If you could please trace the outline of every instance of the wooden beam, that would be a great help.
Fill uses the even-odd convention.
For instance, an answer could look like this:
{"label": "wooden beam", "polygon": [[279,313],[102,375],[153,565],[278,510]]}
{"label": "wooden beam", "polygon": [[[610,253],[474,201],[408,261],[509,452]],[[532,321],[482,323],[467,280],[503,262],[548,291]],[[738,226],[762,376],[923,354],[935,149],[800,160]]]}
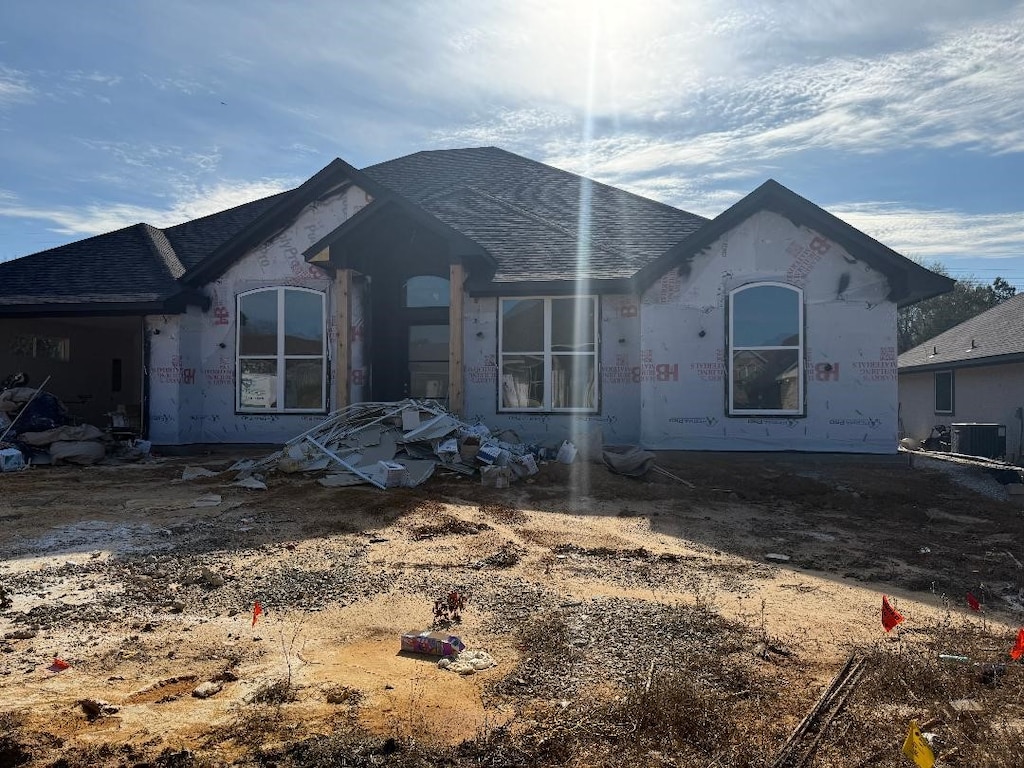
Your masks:
{"label": "wooden beam", "polygon": [[461,414],[464,403],[464,383],[463,360],[464,338],[464,295],[463,286],[465,278],[465,271],[462,263],[451,263],[450,268],[449,345],[449,384],[448,407],[453,414]]}
{"label": "wooden beam", "polygon": [[349,403],[350,394],[349,385],[351,374],[350,364],[351,356],[351,303],[352,269],[337,269],[335,277],[335,292],[336,314],[335,321],[337,336],[335,355],[336,378],[335,383],[334,402],[331,409],[336,410],[346,407]]}

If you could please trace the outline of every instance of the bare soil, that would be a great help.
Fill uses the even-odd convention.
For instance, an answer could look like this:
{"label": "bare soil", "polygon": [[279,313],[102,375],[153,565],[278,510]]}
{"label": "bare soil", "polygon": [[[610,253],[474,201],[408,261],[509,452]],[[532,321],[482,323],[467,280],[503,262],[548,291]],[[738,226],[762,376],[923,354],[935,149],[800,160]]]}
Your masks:
{"label": "bare soil", "polygon": [[[715,454],[664,454],[658,464],[695,485],[691,488],[659,474],[632,481],[596,465],[547,465],[531,480],[500,491],[461,477],[436,477],[416,490],[324,489],[310,476],[272,474],[267,492],[231,486],[231,473],[185,482],[179,479],[186,465],[223,471],[238,455],[156,459],[139,465],[39,469],[0,476],[0,719],[0,766],[620,765],[769,766],[852,651],[866,659],[863,676],[832,720],[814,723],[815,750],[802,765],[905,765],[899,746],[911,718],[928,723],[945,765],[1024,765],[1024,667],[1006,655],[1024,618],[1024,521],[1021,508],[981,496],[938,471],[911,467],[906,457]],[[496,657],[498,667],[465,677],[439,669],[434,658],[400,652],[401,632],[432,627],[432,603],[455,588],[470,596],[461,621],[447,630]],[[890,634],[880,627],[881,594],[888,594],[907,620]],[[221,687],[207,699],[192,694],[207,681]],[[967,609],[968,591],[984,604],[981,614]],[[967,663],[941,661],[938,654],[967,656]],[[265,610],[253,626],[254,602]]]}

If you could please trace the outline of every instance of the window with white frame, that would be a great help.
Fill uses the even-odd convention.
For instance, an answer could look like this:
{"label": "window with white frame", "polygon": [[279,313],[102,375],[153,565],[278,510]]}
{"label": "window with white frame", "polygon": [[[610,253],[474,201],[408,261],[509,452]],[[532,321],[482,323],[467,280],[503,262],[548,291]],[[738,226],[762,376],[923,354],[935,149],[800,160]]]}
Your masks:
{"label": "window with white frame", "polygon": [[309,289],[289,287],[273,287],[246,292],[237,296],[237,406],[239,411],[272,412],[309,412],[322,411],[326,409],[325,298],[323,293]]}
{"label": "window with white frame", "polygon": [[597,412],[598,330],[598,298],[585,296],[560,298],[503,298],[499,300],[499,403],[501,411],[560,411]]}
{"label": "window with white frame", "polygon": [[802,292],[799,288],[782,283],[765,282],[746,285],[729,292],[729,361],[728,394],[730,415],[772,416],[777,415],[802,415],[804,399],[804,345]]}
{"label": "window with white frame", "polygon": [[943,414],[950,415],[954,413],[954,373],[951,369],[944,371],[936,371],[934,374],[934,410],[936,414]]}

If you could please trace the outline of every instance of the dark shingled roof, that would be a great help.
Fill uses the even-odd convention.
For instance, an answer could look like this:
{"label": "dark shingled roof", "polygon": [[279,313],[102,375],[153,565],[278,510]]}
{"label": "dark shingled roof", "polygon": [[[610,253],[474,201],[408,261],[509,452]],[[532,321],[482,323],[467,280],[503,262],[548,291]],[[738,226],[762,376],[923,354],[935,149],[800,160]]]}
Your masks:
{"label": "dark shingled roof", "polygon": [[[608,290],[631,290],[687,260],[709,240],[763,206],[774,206],[785,214],[835,235],[871,264],[880,264],[894,286],[893,296],[904,304],[948,290],[948,280],[928,272],[776,183],[770,181],[711,222],[703,217],[492,147],[418,152],[359,171],[338,158],[295,189],[162,230],[143,223],[0,264],[0,314],[42,314],[49,307],[69,313],[76,311],[182,311],[185,303],[205,303],[199,290],[254,245],[290,223],[303,207],[346,184],[362,186],[382,207],[367,206],[362,222],[392,206],[445,231],[457,258],[475,256],[487,262],[472,290],[511,293],[540,289],[573,290],[578,281],[598,281]],[[358,226],[359,216],[319,242],[317,249]]]}
{"label": "dark shingled roof", "polygon": [[901,354],[897,360],[900,371],[923,370],[974,366],[1024,360],[1024,294],[1020,294],[944,332],[920,345]]}
{"label": "dark shingled roof", "polygon": [[20,307],[38,312],[48,305],[65,308],[73,304],[88,305],[92,312],[123,305],[160,304],[181,293],[184,287],[177,282],[188,269],[201,262],[220,245],[264,214],[267,210],[292,192],[288,191],[162,230],[144,223],[78,241],[0,264],[0,314],[12,314]]}
{"label": "dark shingled roof", "polygon": [[180,291],[174,273],[181,274],[181,265],[167,248],[162,233],[146,224],[137,224],[119,230],[61,246],[0,264],[0,307],[17,305],[49,303],[142,303],[159,301]]}
{"label": "dark shingled roof", "polygon": [[[495,148],[476,148],[420,152],[363,169],[363,173],[486,248],[498,266],[492,280],[501,283],[583,277],[601,279],[628,278],[707,222],[703,217]],[[577,272],[577,255],[581,231],[588,233],[589,264]]]}
{"label": "dark shingled roof", "polygon": [[165,230],[167,238],[186,270],[193,268],[218,247],[244,228],[251,224],[269,209],[294,191],[287,191],[171,227]]}

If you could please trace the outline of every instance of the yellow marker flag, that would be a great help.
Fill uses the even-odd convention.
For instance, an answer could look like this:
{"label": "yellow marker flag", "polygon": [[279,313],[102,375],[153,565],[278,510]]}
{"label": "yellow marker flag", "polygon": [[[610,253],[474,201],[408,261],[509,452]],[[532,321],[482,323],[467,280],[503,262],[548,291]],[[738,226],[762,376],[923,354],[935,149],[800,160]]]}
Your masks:
{"label": "yellow marker flag", "polygon": [[922,734],[916,720],[911,720],[908,732],[902,747],[902,751],[918,768],[933,768],[935,761],[934,754],[930,746]]}

